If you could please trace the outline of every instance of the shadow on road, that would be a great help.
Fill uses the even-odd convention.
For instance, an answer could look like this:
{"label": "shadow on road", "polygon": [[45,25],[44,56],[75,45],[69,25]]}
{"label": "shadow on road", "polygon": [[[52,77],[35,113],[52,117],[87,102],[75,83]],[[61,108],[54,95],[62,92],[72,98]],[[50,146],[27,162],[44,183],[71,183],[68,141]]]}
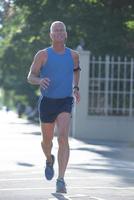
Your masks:
{"label": "shadow on road", "polygon": [[36,166],[30,163],[21,162],[17,162],[16,164],[21,166],[28,167],[33,167]]}
{"label": "shadow on road", "polygon": [[58,193],[53,193],[51,194],[59,200],[70,200],[70,198],[66,197],[66,195]]}
{"label": "shadow on road", "polygon": [[[89,143],[85,142],[85,144],[80,146],[80,147],[73,148],[70,150],[74,151],[72,150],[87,152],[89,153],[89,157],[87,157],[87,163],[81,164],[82,163],[76,164],[74,164],[69,167],[72,169],[78,169],[87,172],[98,174],[104,174],[109,175],[111,174],[117,176],[121,179],[122,179],[122,185],[127,182],[130,186],[133,186],[134,184],[134,159],[128,160],[128,157],[126,153],[125,152],[127,149],[124,144],[104,143],[91,143],[93,142]],[[100,156],[100,158],[96,158],[96,154]],[[90,158],[90,153],[92,156],[92,159],[90,159]],[[134,158],[134,153],[131,157],[133,156]],[[94,153],[95,156],[93,156]],[[88,147],[87,145],[88,143]]]}
{"label": "shadow on road", "polygon": [[40,136],[41,134],[41,132],[38,132],[34,131],[36,132],[32,131],[30,132],[24,132],[21,134],[27,134]]}
{"label": "shadow on road", "polygon": [[28,121],[24,121],[20,120],[22,121],[12,122],[13,121],[9,122],[7,123],[11,125],[16,125],[14,124],[18,125],[20,124],[21,125],[30,125],[34,124]]}

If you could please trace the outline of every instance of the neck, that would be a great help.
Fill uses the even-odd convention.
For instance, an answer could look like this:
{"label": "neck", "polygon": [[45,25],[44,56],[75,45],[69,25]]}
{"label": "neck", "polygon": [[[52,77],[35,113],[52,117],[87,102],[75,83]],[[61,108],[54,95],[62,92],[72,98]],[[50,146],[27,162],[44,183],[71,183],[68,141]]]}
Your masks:
{"label": "neck", "polygon": [[54,51],[59,52],[63,52],[65,50],[65,46],[64,43],[53,43],[52,46],[54,50]]}

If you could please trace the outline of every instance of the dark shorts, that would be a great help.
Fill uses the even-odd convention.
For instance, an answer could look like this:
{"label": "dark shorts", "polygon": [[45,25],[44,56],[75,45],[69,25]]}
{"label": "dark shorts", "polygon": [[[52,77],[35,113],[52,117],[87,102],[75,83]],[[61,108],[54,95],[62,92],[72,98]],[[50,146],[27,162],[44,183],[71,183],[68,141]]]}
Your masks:
{"label": "dark shorts", "polygon": [[56,99],[45,97],[43,97],[40,102],[39,107],[39,117],[41,122],[44,123],[50,123],[54,122],[59,114],[63,112],[71,113],[72,112],[73,100],[74,102],[73,97],[69,97]]}

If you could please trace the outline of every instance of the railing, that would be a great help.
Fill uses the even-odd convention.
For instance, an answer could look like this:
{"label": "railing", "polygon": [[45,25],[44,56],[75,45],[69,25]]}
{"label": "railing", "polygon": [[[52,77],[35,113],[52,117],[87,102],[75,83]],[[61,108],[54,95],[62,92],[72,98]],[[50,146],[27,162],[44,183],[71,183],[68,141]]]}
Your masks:
{"label": "railing", "polygon": [[90,56],[89,67],[89,107],[88,111],[89,115],[118,116],[127,116],[134,117],[134,59],[132,58],[129,59],[126,57],[122,59],[121,57],[114,58],[107,55],[105,58],[100,57]]}

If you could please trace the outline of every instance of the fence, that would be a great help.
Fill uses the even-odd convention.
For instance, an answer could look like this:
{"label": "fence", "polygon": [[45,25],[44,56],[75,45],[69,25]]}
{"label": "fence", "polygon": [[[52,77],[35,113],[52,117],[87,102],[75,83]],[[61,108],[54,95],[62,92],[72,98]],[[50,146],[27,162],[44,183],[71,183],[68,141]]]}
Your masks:
{"label": "fence", "polygon": [[129,59],[125,58],[121,59],[121,57],[113,58],[115,57],[106,56],[105,58],[92,56],[90,57],[89,66],[89,106],[88,113],[89,115],[118,116],[134,116],[134,62],[133,58]]}
{"label": "fence", "polygon": [[80,84],[81,102],[75,107],[73,115],[73,119],[72,134],[73,137],[99,140],[118,141],[127,141],[134,142],[134,59],[130,58],[110,57],[108,55],[104,57],[95,57],[91,55],[88,51],[80,51],[80,64],[82,69],[81,73]]}

